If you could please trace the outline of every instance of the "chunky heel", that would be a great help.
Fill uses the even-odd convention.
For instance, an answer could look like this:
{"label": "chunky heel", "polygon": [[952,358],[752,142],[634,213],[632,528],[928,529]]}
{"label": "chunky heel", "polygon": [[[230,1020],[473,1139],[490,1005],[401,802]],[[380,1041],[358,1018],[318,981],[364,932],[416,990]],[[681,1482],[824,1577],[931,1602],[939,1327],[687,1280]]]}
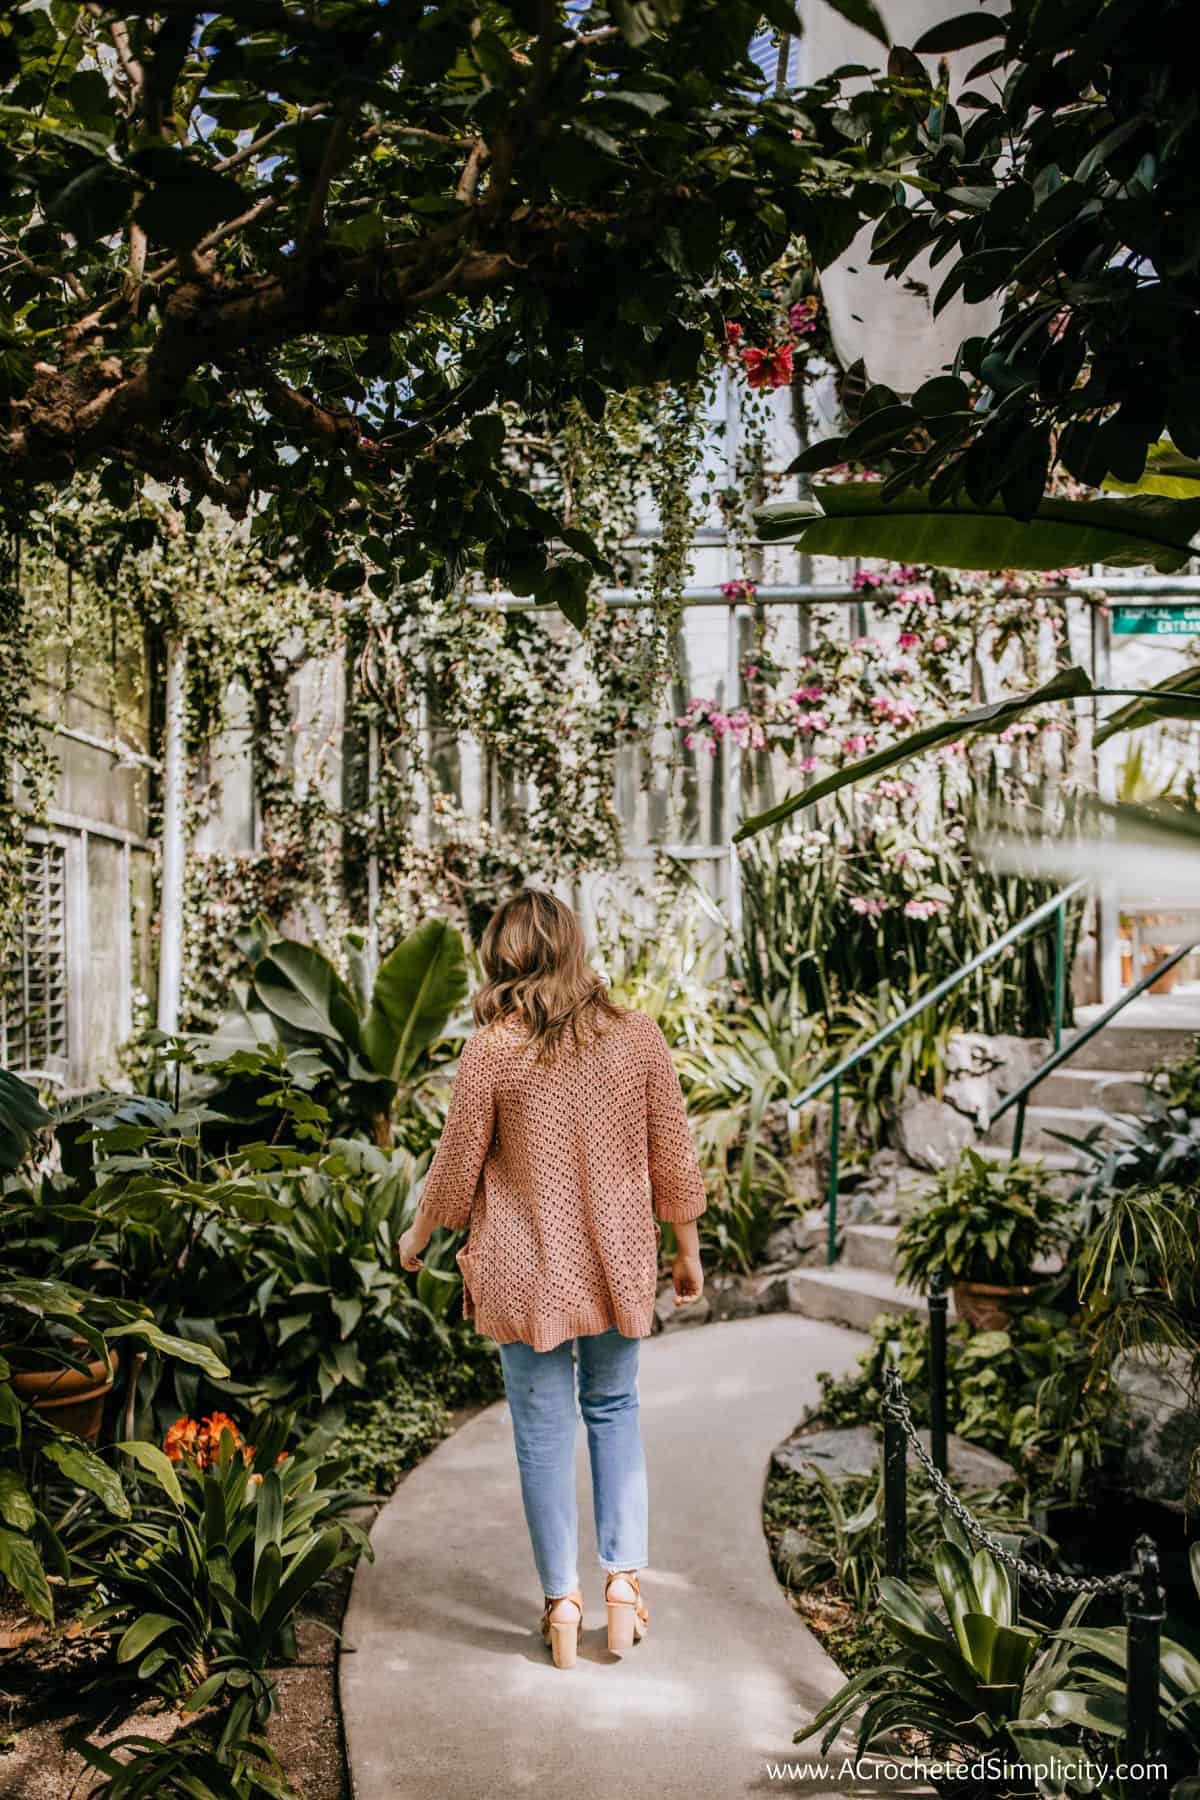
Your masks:
{"label": "chunky heel", "polygon": [[[579,1643],[583,1627],[583,1603],[581,1593],[577,1590],[569,1595],[554,1599],[546,1599],[542,1616],[541,1629],[544,1642],[551,1651],[554,1667],[568,1669],[576,1665]],[[552,1617],[553,1610],[568,1603],[574,1610],[574,1616]]]}
{"label": "chunky heel", "polygon": [[[608,1646],[610,1652],[619,1653],[629,1650],[644,1636],[648,1623],[648,1616],[641,1593],[640,1584],[637,1574],[633,1572],[612,1572],[606,1582],[605,1595],[607,1618]],[[616,1584],[618,1597],[613,1598],[613,1591]]]}
{"label": "chunky heel", "polygon": [[634,1602],[611,1602],[607,1602],[608,1651],[617,1653],[631,1649],[635,1641],[636,1606]]}

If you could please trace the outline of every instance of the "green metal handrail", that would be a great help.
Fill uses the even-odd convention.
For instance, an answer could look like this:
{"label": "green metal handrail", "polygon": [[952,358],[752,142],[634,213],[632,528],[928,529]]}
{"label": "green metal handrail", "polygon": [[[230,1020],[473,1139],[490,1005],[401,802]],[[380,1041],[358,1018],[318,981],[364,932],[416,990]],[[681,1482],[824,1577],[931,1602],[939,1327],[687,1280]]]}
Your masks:
{"label": "green metal handrail", "polygon": [[1053,915],[1055,920],[1054,1038],[1056,1052],[1061,1047],[1065,992],[1065,914],[1068,903],[1087,885],[1081,878],[1049,899],[903,1011],[900,1015],[791,1100],[788,1107],[794,1111],[832,1086],[828,1196],[829,1217],[826,1261],[832,1265],[836,1259],[837,1210],[839,1171],[842,1078],[928,1008],[943,999],[988,962],[1010,948]]}
{"label": "green metal handrail", "polygon": [[1131,1002],[1138,997],[1200,945],[1200,939],[1195,939],[1179,948],[1148,971],[1095,1019],[1071,1038],[1065,1045],[1057,1039],[1054,1052],[1004,1099],[990,1116],[989,1124],[993,1123],[1016,1104],[1018,1110],[1011,1147],[1011,1156],[1019,1157],[1023,1141],[1026,1109],[1029,1094],[1048,1076],[1069,1059]]}

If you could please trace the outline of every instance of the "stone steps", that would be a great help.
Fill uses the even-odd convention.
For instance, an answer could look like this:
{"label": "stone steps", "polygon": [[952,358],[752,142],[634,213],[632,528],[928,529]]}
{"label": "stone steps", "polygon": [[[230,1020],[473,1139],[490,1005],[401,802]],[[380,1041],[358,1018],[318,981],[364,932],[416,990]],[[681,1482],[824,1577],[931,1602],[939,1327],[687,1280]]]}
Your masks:
{"label": "stone steps", "polygon": [[[1061,1151],[1073,1157],[1077,1154],[1063,1138],[1083,1138],[1095,1131],[1103,1138],[1112,1137],[1113,1111],[1094,1107],[1074,1107],[1031,1102],[1027,1105],[1021,1155],[1025,1160],[1033,1159],[1045,1152]],[[989,1127],[985,1140],[987,1144],[1007,1148],[1012,1144],[1018,1109],[1014,1107]]]}
{"label": "stone steps", "polygon": [[[1197,1033],[1196,1024],[1152,1022],[1140,1002],[1132,1002],[1129,1007],[1071,1057],[1069,1066],[1078,1071],[1112,1071],[1143,1073],[1166,1061],[1188,1054],[1193,1048]],[[1100,1008],[1077,1008],[1076,1023],[1081,1028],[1088,1024],[1089,1016],[1097,1016]]]}
{"label": "stone steps", "polygon": [[899,1233],[899,1226],[861,1224],[848,1226],[843,1233],[839,1267],[864,1269],[890,1275],[894,1272],[896,1260],[896,1244]]}
{"label": "stone steps", "polygon": [[[1061,1145],[1060,1149],[1040,1151],[1028,1159],[1035,1161],[1054,1174],[1072,1177],[1090,1165],[1080,1156]],[[1010,1151],[1006,1146],[981,1141],[975,1147],[979,1155],[986,1160],[995,1163],[1006,1163],[1011,1160]]]}
{"label": "stone steps", "polygon": [[1137,1072],[1100,1068],[1077,1068],[1068,1062],[1047,1078],[1033,1091],[1038,1105],[1078,1109],[1099,1108],[1107,1112],[1138,1113],[1143,1109],[1148,1089],[1145,1077]]}
{"label": "stone steps", "polygon": [[876,1269],[848,1266],[842,1263],[830,1268],[802,1268],[791,1271],[787,1278],[788,1310],[808,1318],[839,1324],[863,1331],[868,1330],[880,1314],[925,1313],[925,1301],[914,1290],[900,1285],[891,1275]]}

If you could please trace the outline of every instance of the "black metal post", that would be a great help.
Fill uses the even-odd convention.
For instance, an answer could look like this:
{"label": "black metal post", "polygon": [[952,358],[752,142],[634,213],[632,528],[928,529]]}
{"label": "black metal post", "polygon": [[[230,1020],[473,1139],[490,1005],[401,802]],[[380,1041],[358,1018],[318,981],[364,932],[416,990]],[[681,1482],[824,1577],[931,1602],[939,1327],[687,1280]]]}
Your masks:
{"label": "black metal post", "polygon": [[944,1476],[948,1471],[947,1426],[947,1324],[948,1302],[943,1275],[939,1269],[932,1277],[928,1299],[929,1327],[930,1439],[931,1458],[935,1466]]}
{"label": "black metal post", "polygon": [[1159,1579],[1159,1561],[1156,1547],[1149,1535],[1143,1535],[1135,1542],[1133,1558],[1133,1581],[1125,1596],[1125,1614],[1127,1625],[1127,1716],[1126,1761],[1131,1765],[1140,1765],[1142,1773],[1127,1780],[1126,1793],[1138,1795],[1139,1800],[1154,1800],[1166,1787],[1161,1778],[1146,1771],[1160,1753],[1159,1707],[1161,1630],[1165,1614],[1165,1595]]}
{"label": "black metal post", "polygon": [[902,1420],[894,1407],[897,1396],[899,1344],[892,1340],[886,1347],[884,1371],[884,1471],[885,1561],[887,1574],[903,1579],[907,1577],[907,1443]]}

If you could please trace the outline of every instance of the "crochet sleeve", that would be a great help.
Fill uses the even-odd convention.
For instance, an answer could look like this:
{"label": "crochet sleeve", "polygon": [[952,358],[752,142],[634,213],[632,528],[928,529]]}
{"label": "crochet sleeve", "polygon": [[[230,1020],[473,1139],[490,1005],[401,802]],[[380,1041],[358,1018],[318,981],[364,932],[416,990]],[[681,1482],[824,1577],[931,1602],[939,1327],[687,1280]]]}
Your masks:
{"label": "crochet sleeve", "polygon": [[468,1040],[460,1056],[453,1093],[443,1133],[424,1185],[418,1208],[431,1223],[459,1230],[468,1224],[474,1196],[493,1135],[495,1123],[494,1097],[488,1060],[477,1036]]}
{"label": "crochet sleeve", "polygon": [[648,1034],[650,1061],[647,1092],[649,1172],[655,1217],[664,1222],[694,1221],[706,1208],[705,1186],[692,1143],[681,1086],[665,1037],[654,1021]]}

